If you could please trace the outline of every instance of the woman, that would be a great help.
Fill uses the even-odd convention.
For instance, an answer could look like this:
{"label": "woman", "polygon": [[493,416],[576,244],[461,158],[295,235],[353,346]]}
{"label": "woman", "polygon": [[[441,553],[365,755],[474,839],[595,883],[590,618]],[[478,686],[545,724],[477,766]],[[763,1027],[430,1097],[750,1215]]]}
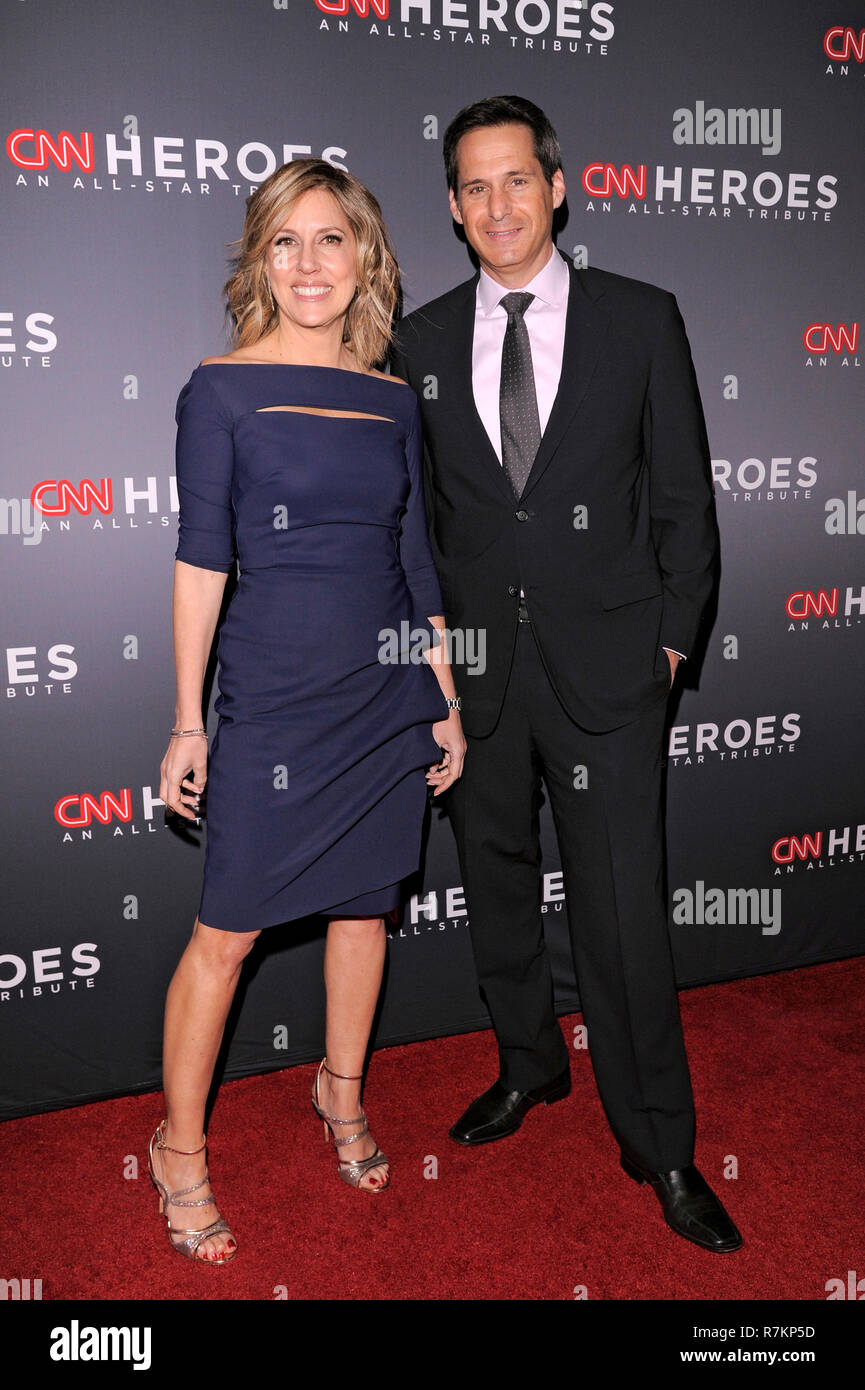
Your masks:
{"label": "woman", "polygon": [[[360,1100],[360,1082],[386,949],[384,917],[399,905],[401,880],[417,868],[427,783],[438,797],[460,775],[465,746],[451,674],[438,645],[427,660],[388,660],[386,631],[407,632],[400,623],[423,624],[430,648],[445,621],[427,536],[422,490],[420,411],[412,388],[374,368],[386,356],[397,293],[397,267],[375,198],[353,176],[322,161],[305,158],[279,168],[248,200],[244,231],[225,296],[234,322],[233,352],[201,362],[178,399],[177,473],[180,513],[174,595],[177,716],[161,770],[160,795],[171,812],[195,820],[207,782],[207,841],[203,890],[193,933],[168,990],[165,1024],[164,1089],[168,1113],[150,1143],[150,1168],[174,1248],[193,1259],[224,1263],[236,1254],[236,1241],[215,1207],[205,1162],[204,1109],[224,1026],[244,958],[262,929],[315,912],[325,915],[326,1052],[313,1089],[313,1104],[336,1142],[340,1177],[361,1190],[380,1193],[390,1182],[387,1160],[370,1135]],[[219,722],[208,762],[202,707],[203,678],[226,581],[236,553],[241,572],[219,639]]]}

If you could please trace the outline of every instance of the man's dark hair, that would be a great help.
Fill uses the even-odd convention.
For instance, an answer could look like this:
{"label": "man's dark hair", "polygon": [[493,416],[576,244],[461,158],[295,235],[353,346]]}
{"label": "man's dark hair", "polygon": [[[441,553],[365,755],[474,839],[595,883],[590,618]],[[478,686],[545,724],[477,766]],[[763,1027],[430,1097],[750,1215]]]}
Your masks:
{"label": "man's dark hair", "polygon": [[551,183],[554,172],[562,166],[560,146],[555,130],[545,113],[531,101],[516,95],[504,95],[485,98],[462,109],[450,123],[445,132],[443,144],[443,151],[448,187],[458,196],[457,145],[462,136],[474,129],[512,124],[528,125],[532,133],[535,153],[547,181]]}

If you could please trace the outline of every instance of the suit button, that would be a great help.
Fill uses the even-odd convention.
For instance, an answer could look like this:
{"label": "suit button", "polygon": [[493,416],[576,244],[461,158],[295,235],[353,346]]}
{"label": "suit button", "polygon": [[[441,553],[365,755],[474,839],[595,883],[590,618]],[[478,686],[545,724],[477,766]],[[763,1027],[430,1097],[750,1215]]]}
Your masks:
{"label": "suit button", "polygon": [[521,509],[516,512],[516,517],[518,521],[523,522],[527,521],[529,518],[529,513],[525,509]]}
{"label": "suit button", "polygon": [[511,585],[508,588],[508,594],[511,596],[516,596],[519,591],[517,586]]}

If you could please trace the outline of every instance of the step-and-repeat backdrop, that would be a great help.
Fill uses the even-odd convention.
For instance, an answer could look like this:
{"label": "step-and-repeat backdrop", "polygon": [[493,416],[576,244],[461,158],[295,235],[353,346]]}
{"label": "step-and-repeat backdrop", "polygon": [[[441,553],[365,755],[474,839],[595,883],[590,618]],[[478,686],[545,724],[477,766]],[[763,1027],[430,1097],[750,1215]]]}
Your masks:
{"label": "step-and-repeat backdrop", "polygon": [[[0,531],[3,584],[3,899],[0,923],[1,1114],[20,1114],[159,1086],[162,998],[199,904],[205,825],[181,831],[158,800],[159,768],[175,707],[170,608],[178,509],[173,466],[175,398],[199,360],[228,349],[221,290],[249,191],[283,162],[311,153],[353,170],[380,198],[401,263],[408,310],[473,273],[447,211],[442,132],[460,106],[494,92],[519,92],[545,107],[561,137],[569,200],[558,246],[575,259],[673,289],[685,317],[708,420],[723,552],[721,589],[702,661],[690,660],[671,713],[667,788],[672,939],[680,984],[690,985],[860,954],[865,949],[862,774],[865,489],[863,417],[865,11],[860,1],[663,0],[147,0],[69,0],[65,5],[4,5],[3,277],[0,304],[4,460]],[[377,1046],[487,1026],[472,967],[466,912],[450,830],[438,806],[432,814],[423,869],[391,942]],[[227,1078],[309,1060],[322,1053],[322,920],[273,928],[261,937],[239,991],[224,1059]],[[579,1004],[566,941],[565,905],[551,821],[545,810],[545,915],[562,1011]]]}

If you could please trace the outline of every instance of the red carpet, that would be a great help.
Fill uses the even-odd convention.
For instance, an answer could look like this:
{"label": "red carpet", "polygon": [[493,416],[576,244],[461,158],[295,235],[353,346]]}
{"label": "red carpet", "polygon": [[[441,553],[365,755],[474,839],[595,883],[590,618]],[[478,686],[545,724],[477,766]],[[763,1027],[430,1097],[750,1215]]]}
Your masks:
{"label": "red carpet", "polygon": [[[227,1268],[200,1268],[170,1251],[146,1168],[146,1141],[163,1112],[159,1095],[111,1101],[6,1123],[0,1130],[0,1157],[6,1194],[1,1275],[42,1280],[42,1299],[274,1299],[283,1286],[290,1299],[571,1300],[581,1284],[590,1300],[826,1299],[826,1280],[865,1273],[865,1168],[862,1145],[865,1015],[865,957],[685,992],[680,996],[698,1113],[697,1164],[724,1200],[746,1239],[741,1252],[718,1257],[693,1247],[666,1229],[654,1194],[625,1178],[598,1099],[586,1052],[573,1052],[574,1089],[567,1101],[533,1110],[517,1135],[495,1144],[464,1151],[445,1134],[466,1103],[496,1078],[495,1038],[488,1032],[388,1049],[375,1056],[365,1098],[374,1133],[392,1161],[392,1186],[378,1197],[355,1193],[336,1177],[334,1153],[309,1105],[312,1065],[223,1085],[210,1124],[210,1160],[216,1195],[239,1243],[239,1255]],[[738,1158],[738,1180],[723,1179],[725,1156]],[[129,1154],[138,1157],[138,1180],[123,1179]],[[431,1155],[438,1159],[438,1178],[423,1177]],[[569,1040],[577,1017],[561,1020]]]}

